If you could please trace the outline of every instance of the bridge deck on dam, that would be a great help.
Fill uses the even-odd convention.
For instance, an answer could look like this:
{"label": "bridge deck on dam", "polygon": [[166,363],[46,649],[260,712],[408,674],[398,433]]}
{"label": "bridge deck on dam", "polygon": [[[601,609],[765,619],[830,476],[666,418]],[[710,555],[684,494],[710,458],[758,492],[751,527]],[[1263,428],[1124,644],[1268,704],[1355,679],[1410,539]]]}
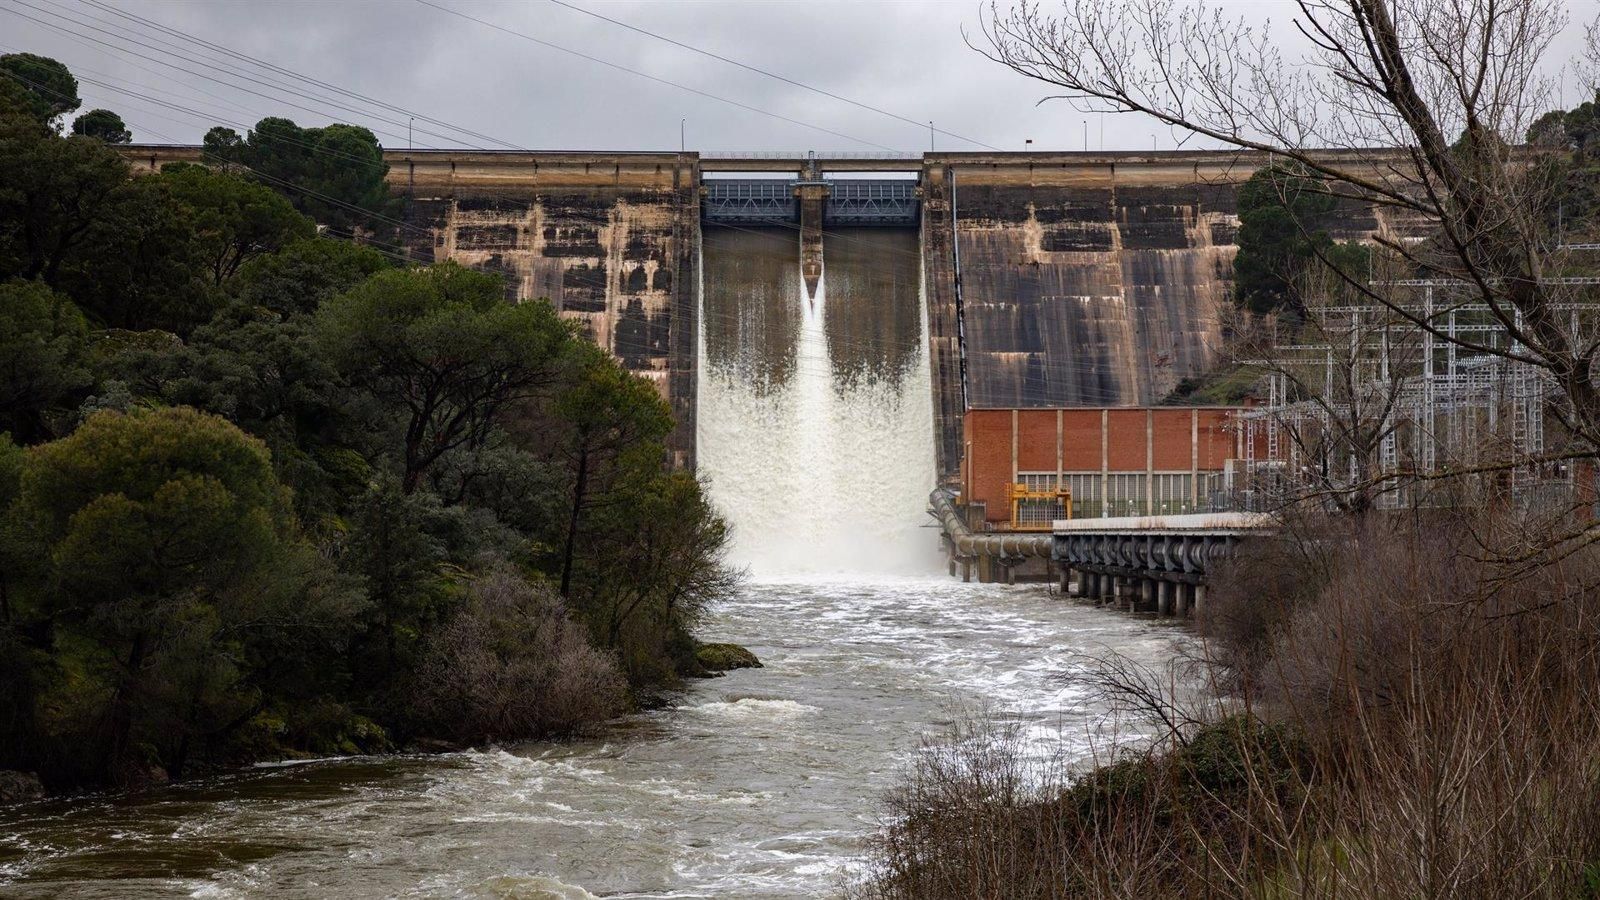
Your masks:
{"label": "bridge deck on dam", "polygon": [[[823,203],[823,226],[915,226],[918,220],[919,196],[917,183],[909,179],[844,179],[821,181],[826,197]],[[705,179],[702,189],[702,214],[706,221],[725,224],[772,225],[794,224],[801,222],[801,201],[797,191],[802,182],[783,179],[765,178],[744,179]]]}

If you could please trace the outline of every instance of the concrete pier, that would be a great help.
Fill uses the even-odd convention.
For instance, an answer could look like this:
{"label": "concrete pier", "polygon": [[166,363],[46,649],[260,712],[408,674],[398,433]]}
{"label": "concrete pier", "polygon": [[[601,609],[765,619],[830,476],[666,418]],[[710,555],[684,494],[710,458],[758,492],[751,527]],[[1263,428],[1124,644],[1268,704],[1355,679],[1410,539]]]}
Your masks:
{"label": "concrete pier", "polygon": [[1123,608],[1180,616],[1196,614],[1204,609],[1207,577],[1217,564],[1231,557],[1240,542],[1273,530],[1275,523],[1269,516],[1250,513],[1221,513],[1191,515],[1067,520],[1054,523],[1052,557],[1057,565],[1074,569],[1087,587],[1079,592],[1092,599],[1103,598]]}

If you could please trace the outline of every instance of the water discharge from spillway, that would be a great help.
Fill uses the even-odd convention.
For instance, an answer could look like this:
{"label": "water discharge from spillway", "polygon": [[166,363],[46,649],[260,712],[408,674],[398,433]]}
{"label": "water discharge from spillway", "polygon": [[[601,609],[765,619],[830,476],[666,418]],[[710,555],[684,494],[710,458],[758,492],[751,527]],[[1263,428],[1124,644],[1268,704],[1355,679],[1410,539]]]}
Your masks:
{"label": "water discharge from spillway", "polygon": [[937,556],[925,509],[935,470],[930,381],[916,234],[908,230],[855,230],[825,236],[823,273],[814,297],[807,298],[794,233],[707,228],[704,247],[697,425],[697,462],[715,503],[734,528],[733,560],[761,578],[824,574],[920,574],[936,570]]}
{"label": "water discharge from spillway", "polygon": [[[153,900],[179,895],[230,898],[548,897],[623,900],[712,897],[794,900],[831,896],[860,868],[869,834],[889,812],[881,802],[928,739],[943,740],[952,717],[966,710],[991,710],[1043,755],[1073,761],[1144,733],[1140,722],[1126,728],[1088,679],[1082,654],[1113,650],[1151,666],[1178,654],[1179,632],[1114,611],[1062,602],[1042,585],[965,584],[939,573],[923,507],[934,473],[928,369],[915,232],[888,230],[831,235],[815,310],[804,299],[795,234],[706,230],[699,421],[700,458],[717,500],[738,529],[736,556],[759,576],[707,610],[697,636],[749,647],[765,665],[691,683],[661,706],[622,717],[590,736],[437,755],[418,754],[275,763],[124,797],[94,795],[0,807],[0,896],[42,900],[63,896]],[[919,570],[924,577],[875,577]]]}

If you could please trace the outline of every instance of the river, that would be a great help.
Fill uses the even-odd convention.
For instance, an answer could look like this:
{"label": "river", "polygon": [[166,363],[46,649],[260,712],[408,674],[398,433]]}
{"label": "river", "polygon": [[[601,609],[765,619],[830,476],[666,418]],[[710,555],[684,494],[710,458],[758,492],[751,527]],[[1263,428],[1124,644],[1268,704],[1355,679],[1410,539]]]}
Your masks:
{"label": "river", "polygon": [[731,561],[757,576],[710,612],[701,636],[754,649],[766,666],[692,684],[667,706],[610,723],[596,738],[444,755],[327,760],[268,766],[137,796],[76,798],[0,809],[0,895],[23,897],[453,897],[805,898],[834,895],[859,868],[865,840],[883,820],[883,798],[927,741],[937,741],[957,718],[978,712],[1017,724],[1034,751],[1080,758],[1123,732],[1073,674],[1083,655],[1112,651],[1155,666],[1172,657],[1183,633],[1174,626],[1063,600],[1043,586],[966,585],[942,576],[925,504],[935,479],[931,392],[916,232],[890,229],[826,234],[824,278],[815,296],[804,295],[792,231],[708,230],[704,254],[697,421],[698,470],[736,533]]}
{"label": "river", "polygon": [[134,797],[51,801],[0,810],[0,897],[458,897],[573,898],[818,897],[836,892],[883,812],[879,800],[927,737],[937,738],[955,711],[983,707],[1025,723],[1035,739],[1082,753],[1106,720],[1084,687],[1054,679],[1071,673],[1075,653],[1108,648],[1154,663],[1169,656],[1181,633],[1169,625],[1060,600],[1039,586],[964,585],[951,580],[886,579],[752,584],[715,611],[705,631],[752,647],[767,666],[697,683],[667,708],[627,717],[596,739],[446,755],[350,759],[265,767]]}

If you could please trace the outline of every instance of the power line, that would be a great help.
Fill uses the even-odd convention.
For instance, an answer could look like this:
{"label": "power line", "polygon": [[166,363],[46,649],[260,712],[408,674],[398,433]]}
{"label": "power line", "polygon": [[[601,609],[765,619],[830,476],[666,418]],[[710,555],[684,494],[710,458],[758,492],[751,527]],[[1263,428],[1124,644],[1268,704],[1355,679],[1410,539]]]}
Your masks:
{"label": "power line", "polygon": [[[928,122],[914,119],[801,82],[797,80],[702,49],[663,35],[604,15],[562,0],[549,0],[554,4],[701,55],[861,109],[889,117],[921,129],[928,126]],[[998,147],[942,129],[934,128],[935,132],[988,150],[999,151]]]}
{"label": "power line", "polygon": [[[244,75],[207,62],[157,47],[33,5],[23,0],[10,0],[10,2],[159,54],[164,54],[204,68],[233,75],[241,80],[279,91],[300,98],[329,104],[335,108],[395,125],[401,124],[324,98]],[[16,9],[7,8],[11,14],[59,32],[79,37],[107,48],[117,53],[126,54],[178,71],[311,114],[338,119],[337,115],[329,115],[325,109],[316,109],[196,71],[190,68],[119,46],[49,21],[33,17]],[[449,139],[448,136],[421,129],[423,134]],[[399,138],[398,134],[373,127],[376,132]]]}
{"label": "power line", "polygon": [[892,151],[898,149],[800,120],[660,77],[542,39],[526,33],[426,0],[414,0],[420,4],[456,16],[545,47],[700,96],[795,125],[811,129],[857,143]]}
{"label": "power line", "polygon": [[[345,210],[358,213],[366,218],[403,228],[407,228],[431,238],[433,234],[432,229],[425,229],[400,220],[394,219],[345,201],[315,191],[282,178],[259,171],[241,162],[224,160],[218,162],[244,170],[260,178]],[[205,118],[197,112],[151,98],[107,84],[103,85],[109,89],[158,103],[179,112]],[[13,77],[31,87],[54,95],[62,99],[70,99],[60,92],[15,73],[8,73],[9,77]],[[153,129],[147,129],[158,136],[171,138]],[[312,145],[300,144],[315,151],[321,149]],[[101,84],[90,79],[84,79],[88,84]]]}
{"label": "power line", "polygon": [[[263,179],[338,207],[357,212],[365,216],[422,234],[432,235],[431,231],[402,221],[375,214],[362,208],[310,190],[277,177],[258,172],[247,166],[238,166]],[[1105,368],[1091,363],[1076,361],[1055,361],[1040,359],[1029,369],[1047,378],[1052,375],[1063,375],[1069,378],[1080,375],[1105,373]],[[841,342],[836,338],[829,343],[862,349],[879,350],[893,345],[919,353],[927,352],[925,342],[921,339],[911,342]],[[84,79],[90,83],[101,84],[109,89],[134,96],[204,120],[209,118],[203,114],[179,105],[168,103],[111,85]],[[1078,385],[1072,392],[1082,397],[1096,392],[1108,395],[1108,399],[1121,399],[1128,391],[1112,388]],[[1024,389],[1013,395],[1023,399],[1056,401],[1060,395],[1056,392],[1036,393]],[[840,240],[859,242],[859,238],[822,228],[823,235],[831,235]],[[374,248],[392,259],[403,259],[409,262],[409,258]],[[758,231],[725,225],[720,227],[761,235]],[[331,152],[324,148],[302,144],[315,152]],[[800,226],[782,222],[783,227],[798,231]],[[899,251],[920,258],[919,251]],[[794,358],[798,366],[803,356],[797,354]],[[702,317],[709,319],[715,316],[706,311]],[[165,137],[151,128],[152,133]],[[1202,324],[1204,320],[1196,320],[1196,324]]]}
{"label": "power line", "polygon": [[526,149],[516,144],[429,116],[423,113],[368,96],[249,55],[148,18],[127,12],[100,0],[78,0],[174,37],[186,40],[265,69],[333,91],[339,94],[463,134],[513,149]]}

